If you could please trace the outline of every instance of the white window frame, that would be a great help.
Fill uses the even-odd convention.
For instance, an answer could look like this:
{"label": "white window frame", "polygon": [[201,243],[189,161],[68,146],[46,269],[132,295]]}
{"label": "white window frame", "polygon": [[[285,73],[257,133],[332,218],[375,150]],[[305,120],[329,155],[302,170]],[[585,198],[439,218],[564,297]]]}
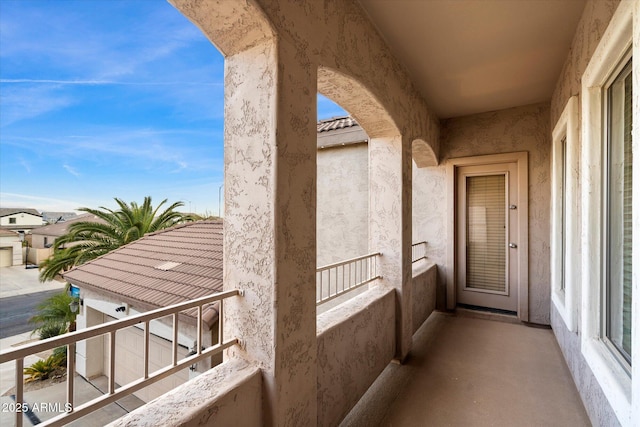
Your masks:
{"label": "white window frame", "polygon": [[[603,310],[603,258],[604,254],[603,205],[604,190],[603,171],[605,167],[603,150],[606,145],[606,126],[603,108],[603,88],[632,46],[636,60],[633,64],[633,81],[634,87],[633,116],[639,117],[638,92],[638,60],[640,32],[636,25],[634,32],[634,14],[640,13],[639,2],[622,0],[614,14],[582,77],[582,151],[581,155],[582,169],[581,186],[582,216],[582,244],[583,252],[581,268],[583,284],[581,314],[581,351],[622,426],[632,425],[632,420],[640,414],[640,368],[639,328],[633,328],[632,344],[635,348],[632,358],[632,373],[627,372],[605,341],[602,322]],[[640,293],[639,272],[634,268],[632,283],[634,295],[632,314],[637,325],[640,314],[638,299]],[[640,235],[640,203],[633,203],[633,235]],[[633,134],[633,160],[636,165],[640,164],[640,150],[638,146],[638,124],[636,124]],[[632,257],[635,265],[640,265],[640,245],[634,245]],[[640,200],[639,186],[633,189],[633,200]],[[634,169],[634,179],[640,181],[639,167]]]}
{"label": "white window frame", "polygon": [[577,314],[579,295],[579,289],[576,284],[580,271],[580,266],[571,260],[578,259],[580,243],[579,214],[577,207],[578,186],[579,133],[578,100],[577,96],[571,96],[552,133],[552,212],[551,235],[551,257],[552,301],[569,331],[573,332],[577,331]]}

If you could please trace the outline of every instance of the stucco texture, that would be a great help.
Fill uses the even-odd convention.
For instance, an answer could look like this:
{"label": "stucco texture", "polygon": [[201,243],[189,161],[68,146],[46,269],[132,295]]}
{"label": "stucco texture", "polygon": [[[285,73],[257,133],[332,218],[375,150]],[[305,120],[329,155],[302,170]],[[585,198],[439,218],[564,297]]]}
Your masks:
{"label": "stucco texture", "polygon": [[263,426],[261,406],[261,376],[258,368],[239,360],[222,364],[204,373],[193,380],[171,391],[110,424],[109,427],[150,426],[174,426],[189,427],[218,425],[223,426]]}
{"label": "stucco texture", "polygon": [[255,361],[263,370],[265,424],[313,425],[316,418],[316,361],[315,302],[316,228],[316,93],[324,93],[350,112],[374,141],[370,156],[374,161],[369,187],[376,190],[376,204],[371,203],[369,235],[376,233],[375,248],[385,253],[383,276],[397,290],[402,311],[397,316],[401,357],[409,351],[411,337],[410,284],[411,267],[409,259],[411,201],[409,167],[412,140],[420,139],[435,163],[439,141],[439,124],[415,88],[408,74],[396,59],[356,0],[285,2],[275,0],[231,1],[171,0],[174,5],[206,34],[225,56],[225,228],[224,287],[245,289],[245,298],[226,304],[225,325],[227,336],[241,336],[247,346],[229,350],[229,356]]}
{"label": "stucco texture", "polygon": [[362,143],[318,150],[317,161],[317,263],[318,267],[363,255],[368,254],[368,178],[368,147],[366,143]]}
{"label": "stucco texture", "polygon": [[[549,121],[549,104],[544,103],[446,120],[442,122],[441,164],[453,158],[525,151],[529,153],[528,175],[529,179],[529,322],[549,325],[550,289],[549,235],[550,231],[550,163],[551,143]],[[435,167],[421,168],[414,171],[413,181],[414,212],[413,241],[427,240],[427,255],[443,269],[453,268],[447,264],[446,255],[447,245],[452,244],[446,240],[446,225],[448,221],[447,194],[445,165]],[[438,306],[442,306],[445,286],[443,274],[439,271]]]}
{"label": "stucco texture", "polygon": [[392,359],[395,351],[394,338],[395,291],[377,286],[364,293],[318,316],[318,375],[317,384],[318,426],[337,426]]}
{"label": "stucco texture", "polygon": [[582,400],[591,421],[594,426],[601,426],[616,427],[620,425],[614,412],[609,404],[596,379],[587,364],[581,352],[580,334],[569,332],[556,308],[552,305],[551,310],[551,325],[558,343]]}
{"label": "stucco texture", "polygon": [[[580,125],[582,128],[582,77],[587,66],[611,19],[619,4],[619,0],[589,0],[586,5],[572,42],[571,48],[563,67],[551,99],[550,116],[551,127],[555,125],[571,96],[577,95],[579,105],[578,112]],[[581,351],[581,328],[582,312],[579,308],[576,312],[577,331],[569,332],[562,318],[555,307],[551,307],[551,324],[589,416],[594,425],[609,426],[619,425],[614,413],[585,359]],[[582,166],[579,161],[577,170],[578,184],[576,191],[580,194]],[[580,300],[582,289],[579,285],[573,295],[578,300],[574,302],[577,307],[581,306]],[[581,246],[577,244],[574,256],[578,263],[583,255]],[[575,269],[574,283],[580,285],[582,281],[580,269]],[[581,223],[583,219],[582,205],[577,205],[577,221]],[[582,147],[581,132],[576,142]]]}

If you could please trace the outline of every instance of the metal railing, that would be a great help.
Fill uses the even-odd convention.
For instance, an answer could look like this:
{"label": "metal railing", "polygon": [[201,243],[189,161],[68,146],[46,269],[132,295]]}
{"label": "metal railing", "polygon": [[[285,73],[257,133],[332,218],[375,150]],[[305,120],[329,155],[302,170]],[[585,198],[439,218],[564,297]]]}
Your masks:
{"label": "metal railing", "polygon": [[373,253],[317,268],[316,273],[316,303],[319,304],[329,301],[352,290],[360,287],[382,277],[378,273],[378,257],[382,255],[381,253]]}
{"label": "metal railing", "polygon": [[422,242],[413,243],[412,246],[412,263],[414,263],[422,259],[426,259],[427,258],[426,253],[427,242],[425,241],[420,241]]}
{"label": "metal railing", "polygon": [[[25,357],[62,346],[67,346],[67,397],[65,407],[70,410],[39,425],[46,426],[57,426],[64,425],[118,400],[202,360],[220,353],[225,349],[240,342],[236,337],[224,342],[223,331],[223,299],[243,294],[238,290],[231,290],[154,310],[54,337],[0,352],[0,363],[15,361],[15,378],[16,382],[15,403],[24,406],[23,371]],[[77,342],[107,334],[109,337],[109,357],[108,390],[106,394],[75,407],[74,400],[75,355]],[[144,377],[115,389],[115,365],[116,331],[144,323]],[[173,348],[172,363],[168,366],[149,373],[150,321],[172,315],[173,321]],[[197,308],[197,336],[195,353],[178,361],[178,316],[182,311]],[[219,305],[218,328],[218,343],[203,349],[202,336],[202,320],[203,306],[217,301]],[[23,412],[16,410],[16,427],[22,427]]]}

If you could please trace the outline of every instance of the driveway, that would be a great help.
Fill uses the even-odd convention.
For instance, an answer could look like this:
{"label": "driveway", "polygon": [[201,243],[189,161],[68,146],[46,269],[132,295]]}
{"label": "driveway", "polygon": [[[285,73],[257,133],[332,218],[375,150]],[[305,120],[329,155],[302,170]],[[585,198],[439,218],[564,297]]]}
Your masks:
{"label": "driveway", "polygon": [[12,296],[28,294],[52,290],[57,290],[64,289],[66,283],[57,281],[52,281],[41,283],[38,278],[39,272],[38,268],[28,269],[23,266],[16,266],[0,268],[0,298],[12,297]]}

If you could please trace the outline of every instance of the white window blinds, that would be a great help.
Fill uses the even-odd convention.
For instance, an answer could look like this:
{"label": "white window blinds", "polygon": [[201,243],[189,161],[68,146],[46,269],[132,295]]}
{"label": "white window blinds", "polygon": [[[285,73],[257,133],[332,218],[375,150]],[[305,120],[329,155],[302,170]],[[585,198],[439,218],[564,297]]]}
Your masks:
{"label": "white window blinds", "polygon": [[466,180],[467,210],[467,263],[466,286],[470,288],[499,292],[506,292],[506,226],[505,175],[490,175],[488,176],[468,176]]}

